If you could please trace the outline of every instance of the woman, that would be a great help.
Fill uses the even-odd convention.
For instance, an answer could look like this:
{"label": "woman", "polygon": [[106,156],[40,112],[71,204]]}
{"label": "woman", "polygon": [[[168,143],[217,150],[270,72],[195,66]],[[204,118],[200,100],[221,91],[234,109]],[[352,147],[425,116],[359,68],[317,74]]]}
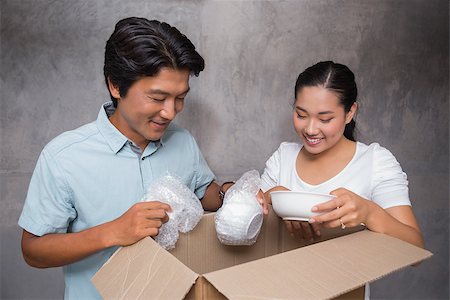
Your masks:
{"label": "woman", "polygon": [[310,218],[309,223],[293,221],[286,224],[290,232],[303,238],[310,239],[320,235],[320,225],[326,227],[352,227],[363,223],[370,230],[386,234],[403,240],[420,247],[424,246],[423,239],[409,200],[407,177],[391,152],[376,143],[368,145],[356,141],[354,135],[355,123],[354,119],[357,109],[357,88],[353,72],[341,64],[327,61],[315,64],[300,74],[295,85],[295,100],[293,112],[293,123],[301,143],[283,143],[267,162],[262,178],[262,187],[266,200],[271,203],[270,192],[277,190],[292,190],[331,194],[337,196],[334,199],[316,206],[312,210],[323,214]]}

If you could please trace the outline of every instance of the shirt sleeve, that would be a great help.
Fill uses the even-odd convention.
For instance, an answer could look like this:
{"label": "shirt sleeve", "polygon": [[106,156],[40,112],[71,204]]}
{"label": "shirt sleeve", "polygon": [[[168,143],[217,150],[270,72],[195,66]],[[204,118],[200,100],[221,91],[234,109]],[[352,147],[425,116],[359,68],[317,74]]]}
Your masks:
{"label": "shirt sleeve", "polygon": [[202,199],[204,195],[207,188],[210,184],[215,178],[215,176],[209,167],[200,150],[195,140],[193,138],[194,147],[196,152],[197,162],[195,170],[195,178],[196,182],[195,186],[195,190],[194,192],[199,199]]}
{"label": "shirt sleeve", "polygon": [[274,187],[279,185],[280,173],[281,165],[280,167],[281,153],[281,145],[272,155],[267,161],[265,165],[265,168],[261,177],[261,191],[265,192]]}
{"label": "shirt sleeve", "polygon": [[32,176],[24,206],[18,224],[25,230],[35,235],[40,236],[50,233],[63,233],[67,232],[69,224],[76,216],[76,211],[71,203],[71,193],[63,174],[54,159],[44,149],[39,158]]}
{"label": "shirt sleeve", "polygon": [[372,200],[384,209],[391,207],[403,205],[411,205],[409,198],[407,175],[403,171],[399,163],[390,151],[380,146],[376,146],[374,153],[374,172],[372,186]]}

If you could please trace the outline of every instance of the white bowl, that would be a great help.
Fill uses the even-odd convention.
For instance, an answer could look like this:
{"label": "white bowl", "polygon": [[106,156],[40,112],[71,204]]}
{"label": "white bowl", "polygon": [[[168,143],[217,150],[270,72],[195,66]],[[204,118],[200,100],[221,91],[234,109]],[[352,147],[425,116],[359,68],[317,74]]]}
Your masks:
{"label": "white bowl", "polygon": [[272,204],[274,210],[276,214],[284,220],[289,220],[308,221],[312,217],[323,213],[325,212],[317,213],[311,211],[312,207],[316,205],[321,203],[326,202],[336,197],[332,195],[313,193],[308,192],[288,191],[275,191],[270,193],[271,194]]}

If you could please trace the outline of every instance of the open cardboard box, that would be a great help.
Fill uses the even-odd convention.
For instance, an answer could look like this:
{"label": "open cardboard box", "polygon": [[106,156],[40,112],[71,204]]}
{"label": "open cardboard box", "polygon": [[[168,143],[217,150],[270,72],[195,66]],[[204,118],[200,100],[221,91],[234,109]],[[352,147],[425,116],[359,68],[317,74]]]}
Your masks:
{"label": "open cardboard box", "polygon": [[205,214],[195,229],[187,234],[181,234],[175,248],[169,252],[160,247],[152,238],[146,238],[133,245],[118,249],[115,253],[91,279],[104,299],[277,299],[328,299],[338,297],[342,299],[363,299],[365,283],[371,282],[397,270],[431,257],[430,252],[389,236],[372,232],[363,228],[322,230],[322,237],[313,243],[301,241],[289,235],[282,221],[270,210],[269,215],[265,217],[262,229],[255,244],[251,246],[228,246],[220,244],[215,231],[213,213]]}

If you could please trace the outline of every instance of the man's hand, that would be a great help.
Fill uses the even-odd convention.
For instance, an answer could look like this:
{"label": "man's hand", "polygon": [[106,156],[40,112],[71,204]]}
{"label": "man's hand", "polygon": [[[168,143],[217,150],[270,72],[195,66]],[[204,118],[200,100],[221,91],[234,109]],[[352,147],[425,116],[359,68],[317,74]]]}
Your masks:
{"label": "man's hand", "polygon": [[134,205],[120,217],[110,222],[111,230],[110,242],[114,245],[123,246],[131,245],[145,237],[158,235],[160,227],[169,219],[167,212],[171,210],[170,205],[157,201],[153,201],[149,202],[141,202]]}

